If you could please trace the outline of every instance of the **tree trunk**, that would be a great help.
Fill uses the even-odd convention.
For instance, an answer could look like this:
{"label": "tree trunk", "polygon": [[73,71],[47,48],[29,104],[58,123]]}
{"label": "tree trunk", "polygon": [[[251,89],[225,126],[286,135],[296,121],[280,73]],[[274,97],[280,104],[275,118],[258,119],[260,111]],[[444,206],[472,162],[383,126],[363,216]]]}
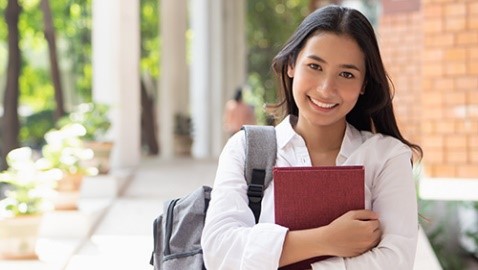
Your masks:
{"label": "tree trunk", "polygon": [[148,147],[148,155],[157,155],[159,152],[159,148],[156,135],[156,127],[155,122],[153,101],[151,97],[149,96],[143,79],[141,79],[141,108],[142,106],[141,115],[142,137],[143,137]]}
{"label": "tree trunk", "polygon": [[49,49],[50,62],[51,74],[54,87],[56,105],[56,109],[54,114],[55,122],[61,117],[65,115],[63,95],[60,73],[57,55],[57,50],[55,38],[55,32],[49,0],[41,0],[40,5],[43,13],[44,23],[44,34],[46,39],[48,43]]}
{"label": "tree trunk", "polygon": [[19,32],[18,25],[21,8],[17,0],[9,0],[5,12],[5,18],[8,29],[8,55],[6,87],[4,95],[4,102],[3,129],[3,140],[1,152],[1,165],[2,169],[7,169],[6,159],[6,155],[13,149],[17,148],[19,145],[18,137],[20,128],[18,112],[19,94],[19,80],[21,68],[21,52],[19,46]]}

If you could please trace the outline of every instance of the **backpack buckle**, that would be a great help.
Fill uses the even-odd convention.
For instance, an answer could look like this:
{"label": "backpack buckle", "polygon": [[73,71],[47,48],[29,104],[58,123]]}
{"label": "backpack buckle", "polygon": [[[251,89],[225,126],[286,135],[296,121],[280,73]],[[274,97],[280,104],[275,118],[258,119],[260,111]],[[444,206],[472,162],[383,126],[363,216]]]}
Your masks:
{"label": "backpack buckle", "polygon": [[261,201],[263,196],[263,192],[264,188],[263,185],[254,184],[250,184],[248,188],[248,190],[247,194],[251,202],[257,203]]}

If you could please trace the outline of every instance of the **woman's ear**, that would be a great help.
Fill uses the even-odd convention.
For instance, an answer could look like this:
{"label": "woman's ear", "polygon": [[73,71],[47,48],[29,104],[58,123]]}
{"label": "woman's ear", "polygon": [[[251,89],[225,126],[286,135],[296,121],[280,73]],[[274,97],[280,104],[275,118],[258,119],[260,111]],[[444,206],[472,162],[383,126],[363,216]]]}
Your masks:
{"label": "woman's ear", "polygon": [[288,65],[288,68],[287,73],[288,77],[293,78],[294,76],[294,67],[290,65]]}
{"label": "woman's ear", "polygon": [[367,83],[367,81],[364,81],[362,88],[360,92],[361,95],[364,95],[366,89]]}

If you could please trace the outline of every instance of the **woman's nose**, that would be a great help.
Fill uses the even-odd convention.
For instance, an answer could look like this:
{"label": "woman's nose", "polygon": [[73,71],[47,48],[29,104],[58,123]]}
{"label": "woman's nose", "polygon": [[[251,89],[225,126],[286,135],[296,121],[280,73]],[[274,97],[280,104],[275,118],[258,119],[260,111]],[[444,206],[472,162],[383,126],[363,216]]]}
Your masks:
{"label": "woman's nose", "polygon": [[332,96],[336,90],[336,83],[334,78],[323,77],[319,82],[316,88],[317,92],[318,92],[325,97],[330,96]]}

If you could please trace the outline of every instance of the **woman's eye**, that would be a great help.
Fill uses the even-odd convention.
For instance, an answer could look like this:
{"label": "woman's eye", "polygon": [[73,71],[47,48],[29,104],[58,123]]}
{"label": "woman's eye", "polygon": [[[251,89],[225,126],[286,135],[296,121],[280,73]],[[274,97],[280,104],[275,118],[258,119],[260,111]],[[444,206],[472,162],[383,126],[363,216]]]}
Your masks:
{"label": "woman's eye", "polygon": [[341,72],[340,75],[341,76],[348,79],[354,78],[354,75],[352,73],[348,72]]}
{"label": "woman's eye", "polygon": [[321,70],[321,66],[316,64],[309,64],[308,66],[312,69],[317,70]]}

